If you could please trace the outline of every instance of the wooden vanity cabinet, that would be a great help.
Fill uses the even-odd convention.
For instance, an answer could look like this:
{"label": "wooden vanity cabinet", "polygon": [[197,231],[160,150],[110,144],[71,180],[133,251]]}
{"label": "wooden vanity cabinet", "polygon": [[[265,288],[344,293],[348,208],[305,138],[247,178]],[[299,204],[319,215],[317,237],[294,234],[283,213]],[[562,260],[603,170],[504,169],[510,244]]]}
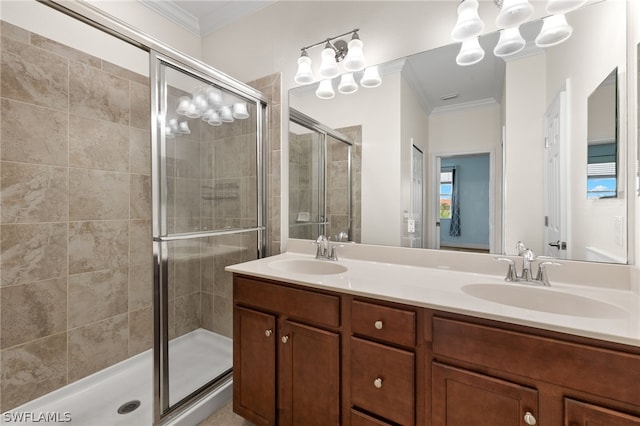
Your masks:
{"label": "wooden vanity cabinet", "polygon": [[378,424],[415,425],[417,420],[417,394],[423,393],[417,391],[418,359],[422,362],[421,345],[417,345],[417,327],[418,309],[407,306],[393,305],[375,301],[352,299],[350,305],[351,310],[350,321],[351,336],[349,343],[350,366],[349,371],[351,418],[352,425],[374,425]]}
{"label": "wooden vanity cabinet", "polygon": [[469,425],[506,426],[519,426],[523,424],[535,424],[535,418],[538,412],[538,390],[470,371],[434,362],[432,369],[432,426],[465,426]]}
{"label": "wooden vanity cabinet", "polygon": [[235,274],[234,279],[234,411],[257,425],[352,426],[528,426],[640,426],[640,348],[451,313],[248,277]]}
{"label": "wooden vanity cabinet", "polygon": [[640,351],[627,351],[592,345],[585,339],[574,337],[565,339],[562,334],[550,332],[524,332],[522,327],[463,317],[445,318],[435,316],[433,320],[432,413],[433,426],[454,426],[468,424],[483,426],[509,425],[620,426],[640,426]]}
{"label": "wooden vanity cabinet", "polygon": [[270,282],[234,276],[234,394],[233,399],[234,411],[257,425],[305,425],[329,426],[341,424],[340,407],[340,298],[335,295],[295,288]]}

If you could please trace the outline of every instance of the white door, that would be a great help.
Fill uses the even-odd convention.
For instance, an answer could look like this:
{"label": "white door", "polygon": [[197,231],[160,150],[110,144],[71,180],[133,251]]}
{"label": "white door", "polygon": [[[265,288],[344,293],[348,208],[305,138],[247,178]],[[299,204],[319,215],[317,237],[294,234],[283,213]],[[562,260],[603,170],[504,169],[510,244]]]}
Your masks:
{"label": "white door", "polygon": [[415,248],[423,248],[424,234],[423,228],[424,204],[424,154],[417,145],[412,145],[412,165],[410,211],[408,227],[409,235],[411,239],[410,247]]}
{"label": "white door", "polygon": [[566,100],[566,91],[560,91],[545,114],[544,122],[545,126],[545,168],[544,172],[545,180],[544,184],[545,202],[544,209],[545,219],[544,255],[559,258],[567,258],[567,208],[566,165],[566,146],[567,134],[566,125],[567,121]]}

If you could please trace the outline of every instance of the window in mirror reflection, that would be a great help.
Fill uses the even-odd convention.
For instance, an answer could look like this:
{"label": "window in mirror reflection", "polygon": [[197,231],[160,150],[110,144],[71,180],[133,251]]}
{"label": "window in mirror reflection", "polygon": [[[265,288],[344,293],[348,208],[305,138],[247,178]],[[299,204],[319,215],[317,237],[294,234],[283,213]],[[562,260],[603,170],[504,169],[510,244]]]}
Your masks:
{"label": "window in mirror reflection", "polygon": [[618,148],[617,139],[617,67],[607,76],[591,94],[588,99],[588,136],[587,159],[587,199],[617,198],[617,171]]}
{"label": "window in mirror reflection", "polygon": [[440,175],[440,219],[451,219],[451,202],[453,190],[453,172],[451,169],[447,170],[443,170]]}

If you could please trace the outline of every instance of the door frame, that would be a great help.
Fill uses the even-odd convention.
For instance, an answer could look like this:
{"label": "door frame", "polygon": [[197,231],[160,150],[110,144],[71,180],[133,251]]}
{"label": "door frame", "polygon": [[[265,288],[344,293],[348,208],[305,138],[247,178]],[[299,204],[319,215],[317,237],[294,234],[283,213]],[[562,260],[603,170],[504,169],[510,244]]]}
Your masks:
{"label": "door frame", "polygon": [[[496,228],[497,207],[496,204],[496,148],[490,148],[488,149],[454,152],[442,152],[430,153],[430,170],[429,189],[428,194],[431,194],[427,201],[428,209],[427,228],[428,226],[429,243],[428,248],[436,249],[440,249],[440,222],[439,218],[440,178],[441,160],[444,158],[479,155],[489,155],[489,249],[490,253],[497,253],[498,248],[497,245],[499,239],[502,238],[502,232]],[[495,236],[499,231],[500,237]]]}

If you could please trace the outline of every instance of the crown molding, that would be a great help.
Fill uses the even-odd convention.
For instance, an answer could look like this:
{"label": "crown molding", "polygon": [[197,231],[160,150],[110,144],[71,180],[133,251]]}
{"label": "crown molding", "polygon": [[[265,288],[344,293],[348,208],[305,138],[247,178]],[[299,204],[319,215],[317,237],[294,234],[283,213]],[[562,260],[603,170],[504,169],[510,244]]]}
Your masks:
{"label": "crown molding", "polygon": [[178,6],[172,1],[136,0],[141,4],[156,12],[175,23],[196,35],[201,37],[201,31],[199,19],[187,12],[182,8]]}

